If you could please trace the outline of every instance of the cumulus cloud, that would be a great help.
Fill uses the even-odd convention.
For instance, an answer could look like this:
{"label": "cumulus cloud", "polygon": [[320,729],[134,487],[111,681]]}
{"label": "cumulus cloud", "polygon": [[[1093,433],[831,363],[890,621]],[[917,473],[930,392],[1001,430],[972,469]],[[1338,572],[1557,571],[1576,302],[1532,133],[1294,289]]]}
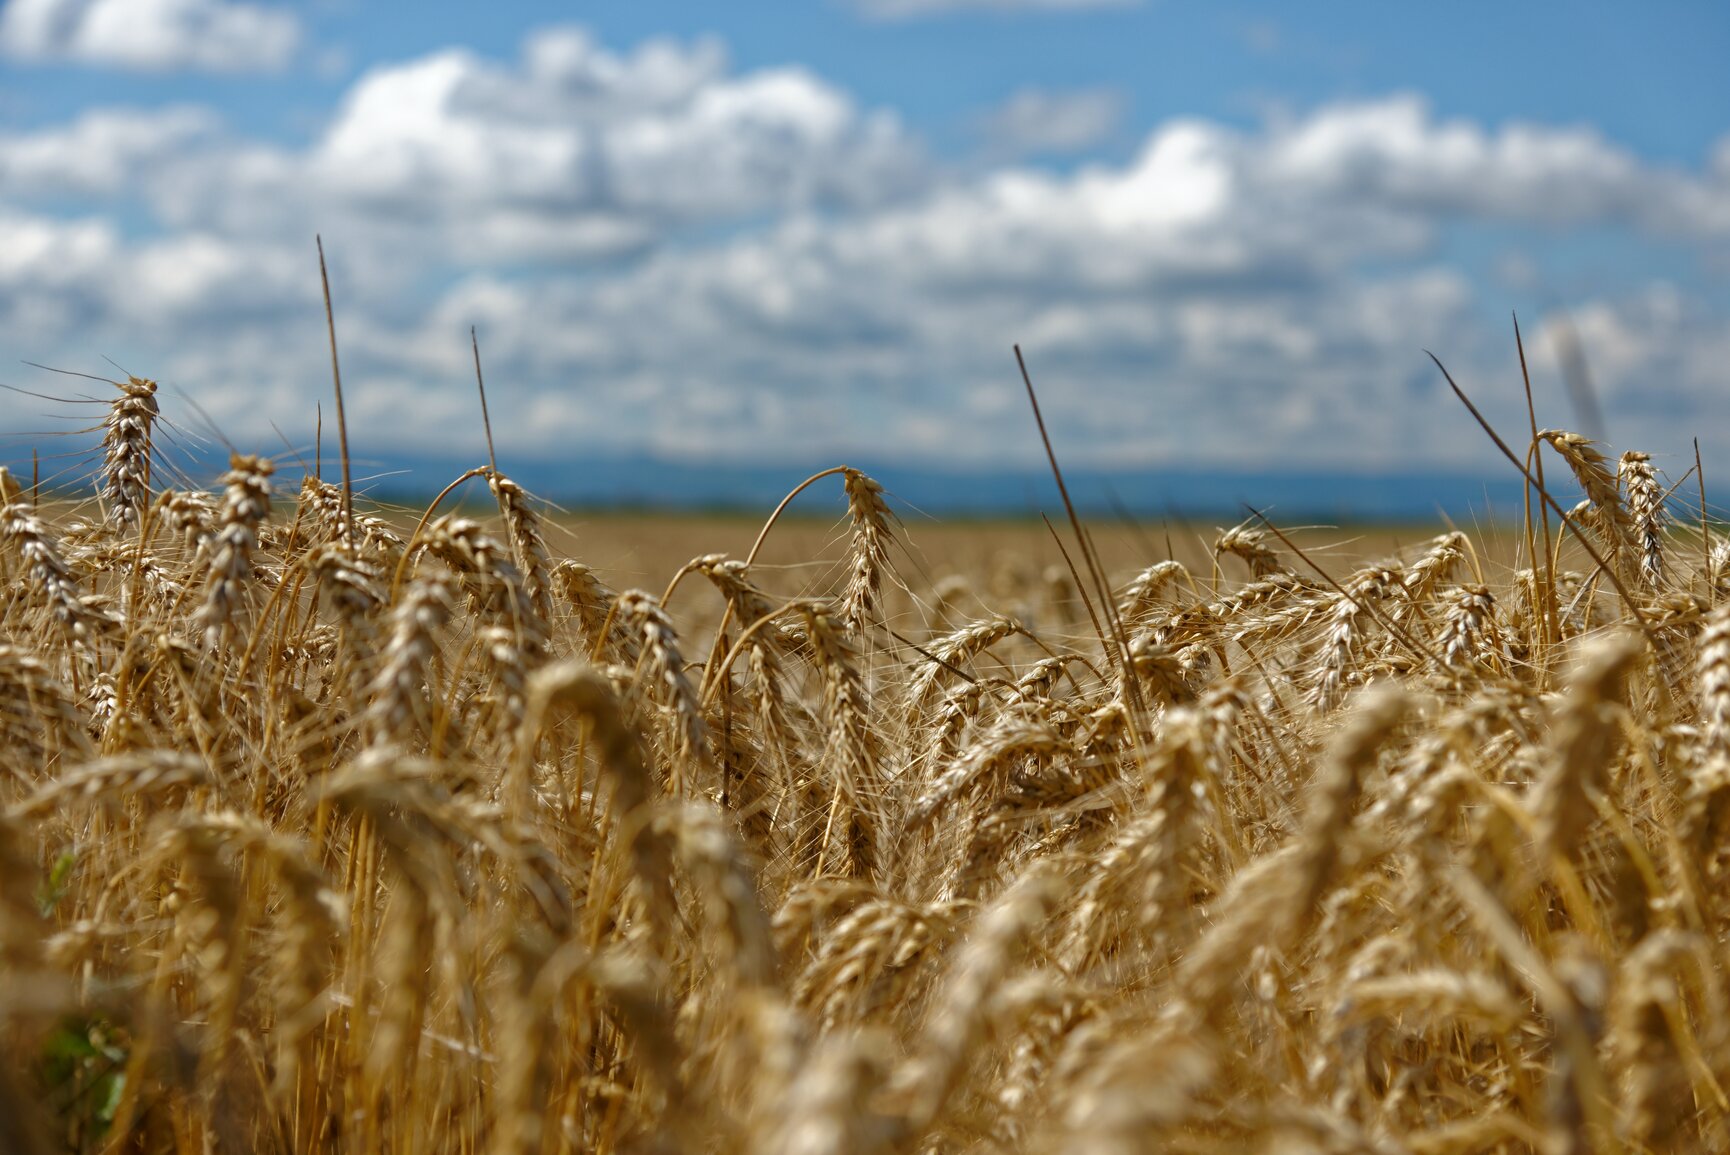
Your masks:
{"label": "cumulus cloud", "polygon": [[69,343],[84,340],[166,344],[207,336],[220,340],[224,329],[247,317],[276,322],[286,307],[319,300],[301,256],[274,244],[245,242],[200,232],[181,232],[145,240],[128,240],[114,223],[102,218],[63,219],[0,209],[0,328],[18,341]]}
{"label": "cumulus cloud", "polygon": [[[1508,337],[1485,304],[1494,284],[1447,262],[1450,232],[1490,228],[1498,239],[1610,230],[1650,249],[1722,253],[1730,242],[1730,165],[1684,169],[1650,164],[1587,128],[1442,120],[1411,96],[1338,104],[1245,130],[1191,118],[1156,125],[1130,160],[1059,173],[1023,162],[965,174],[939,169],[895,120],[798,68],[735,73],[718,44],[653,42],[621,54],[567,28],[533,36],[513,63],[452,51],[373,70],[357,80],[324,129],[300,150],[243,139],[198,109],[96,110],[67,125],[0,139],[0,253],[0,334],[34,360],[121,356],[191,390],[232,436],[272,437],[268,422],[303,428],[325,381],[312,231],[330,241],[350,407],[392,449],[473,450],[467,329],[480,326],[501,449],[547,455],[618,448],[760,461],[891,455],[952,463],[1036,462],[1007,347],[1019,339],[1032,356],[1062,450],[1080,463],[1374,466],[1459,463],[1488,453],[1419,350],[1437,348],[1467,383],[1509,371]],[[1604,385],[1612,425],[1659,438],[1668,426],[1636,415],[1657,396],[1671,415],[1701,412],[1723,388],[1725,318],[1655,276],[1646,287],[1580,304],[1574,320]],[[1496,420],[1523,423],[1512,390],[1487,396]]]}
{"label": "cumulus cloud", "polygon": [[174,107],[158,110],[111,108],[88,110],[69,124],[35,132],[0,133],[0,188],[10,197],[22,200],[72,198],[118,198],[147,183],[160,165],[184,163],[188,156],[202,149],[221,145],[221,119],[210,110],[197,107]]}
{"label": "cumulus cloud", "polygon": [[1565,325],[1589,357],[1593,383],[1611,414],[1649,430],[1669,424],[1674,435],[1676,419],[1702,413],[1702,402],[1723,394],[1730,357],[1730,330],[1722,314],[1687,296],[1672,284],[1657,282],[1637,288],[1616,298],[1593,300],[1552,319],[1539,329],[1540,364],[1560,370],[1557,354]]}
{"label": "cumulus cloud", "polygon": [[733,73],[719,44],[652,41],[625,55],[608,51],[581,30],[566,28],[530,36],[518,61],[505,64],[457,49],[370,70],[354,83],[321,133],[302,150],[222,137],[209,118],[189,111],[90,113],[71,126],[9,137],[0,153],[0,196],[52,197],[58,179],[68,195],[84,195],[119,171],[131,173],[127,187],[169,227],[209,227],[238,236],[304,236],[316,229],[368,246],[378,265],[399,265],[417,250],[458,262],[574,263],[638,252],[679,231],[805,209],[852,209],[902,198],[925,186],[930,167],[917,144],[890,113],[860,109],[848,95],[799,67]]}
{"label": "cumulus cloud", "polygon": [[9,0],[0,11],[0,52],[15,58],[36,61],[66,61],[152,71],[196,70],[222,72],[283,69],[292,61],[302,41],[299,19],[288,8],[215,0]]}
{"label": "cumulus cloud", "polygon": [[[1442,350],[1467,381],[1506,360],[1508,335],[1480,320],[1480,285],[1434,259],[1439,235],[1449,223],[1545,223],[1507,189],[1477,187],[1419,147],[1440,141],[1458,169],[1494,184],[1498,169],[1482,162],[1522,134],[1533,138],[1541,161],[1500,174],[1515,188],[1541,181],[1613,184],[1561,207],[1556,224],[1666,231],[1676,223],[1629,193],[1709,200],[1712,178],[1626,165],[1611,146],[1574,147],[1572,130],[1558,130],[1559,148],[1537,128],[1483,129],[1422,119],[1412,141],[1409,99],[1333,108],[1252,134],[1201,122],[1173,122],[1156,131],[1128,166],[1091,166],[1067,177],[1021,168],[935,191],[918,201],[840,218],[803,216],[717,246],[670,249],[603,280],[521,283],[484,273],[463,279],[419,322],[375,334],[380,360],[455,379],[462,371],[465,324],[478,320],[506,380],[559,383],[518,395],[550,421],[523,433],[547,452],[572,429],[605,428],[608,438],[675,454],[899,454],[975,464],[1036,455],[1013,389],[1007,343],[1022,340],[1063,409],[1059,440],[1094,465],[1182,461],[1368,468],[1481,460],[1488,452],[1419,350]],[[1698,408],[1713,394],[1711,355],[1663,370],[1660,340],[1634,342],[1640,323],[1686,348],[1712,348],[1705,316],[1684,332],[1615,300],[1581,312],[1587,348],[1603,342],[1612,409],[1637,415],[1655,372]],[[1406,180],[1398,170],[1415,154],[1447,195]],[[1722,239],[1710,218],[1689,224],[1701,240]],[[1364,124],[1387,125],[1390,139],[1377,141]]]}
{"label": "cumulus cloud", "polygon": [[459,51],[369,73],[355,86],[334,123],[304,163],[320,188],[349,202],[420,207],[432,201],[465,210],[505,204],[546,217],[612,213],[654,224],[721,218],[803,206],[868,204],[904,189],[920,173],[916,150],[891,114],[861,112],[845,94],[798,67],[732,75],[719,45],[650,42],[627,57],[607,52],[582,30],[558,29],[531,37],[516,68],[502,68]]}
{"label": "cumulus cloud", "polygon": [[1618,220],[1659,232],[1723,234],[1730,220],[1716,187],[1692,175],[1650,167],[1588,127],[1561,128],[1515,123],[1493,132],[1467,120],[1437,122],[1419,97],[1407,96],[1383,101],[1335,107],[1277,133],[1264,161],[1267,178],[1306,194],[1394,206],[1407,211],[1527,222],[1555,227]]}

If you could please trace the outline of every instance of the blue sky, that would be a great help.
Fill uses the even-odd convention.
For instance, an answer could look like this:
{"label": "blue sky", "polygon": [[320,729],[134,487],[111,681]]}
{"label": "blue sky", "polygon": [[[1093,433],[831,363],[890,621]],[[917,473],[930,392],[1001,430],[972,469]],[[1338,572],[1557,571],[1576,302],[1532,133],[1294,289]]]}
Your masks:
{"label": "blue sky", "polygon": [[[1523,316],[1548,424],[1574,421],[1556,372],[1554,337],[1564,322],[1580,335],[1617,446],[1646,448],[1679,477],[1691,445],[1730,449],[1722,408],[1730,355],[1730,9],[1712,3],[1206,5],[1165,0],[846,0],[722,5],[683,2],[364,5],[348,0],[298,5],[200,0],[5,0],[0,5],[0,357],[103,372],[105,354],[196,399],[231,440],[304,441],[326,387],[312,233],[329,245],[358,440],[376,452],[461,457],[474,449],[466,333],[480,326],[502,450],[546,461],[571,452],[756,463],[881,459],[985,469],[1037,461],[1007,350],[1021,341],[1041,377],[1064,453],[1099,468],[1483,468],[1489,453],[1422,357],[1433,347],[1510,427],[1521,423],[1507,315]],[[0,432],[41,428],[41,418],[12,405]],[[19,365],[0,380],[40,389],[43,375]]]}

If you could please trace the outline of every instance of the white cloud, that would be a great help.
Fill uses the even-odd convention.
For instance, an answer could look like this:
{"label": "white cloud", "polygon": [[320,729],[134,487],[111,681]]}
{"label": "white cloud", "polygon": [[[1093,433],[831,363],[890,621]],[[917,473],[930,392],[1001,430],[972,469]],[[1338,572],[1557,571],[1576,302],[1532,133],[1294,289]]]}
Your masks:
{"label": "white cloud", "polygon": [[[700,253],[670,252],[602,285],[519,285],[481,276],[455,287],[422,323],[397,332],[376,348],[384,362],[416,364],[426,376],[460,380],[466,323],[479,323],[488,352],[490,381],[541,382],[562,403],[563,421],[516,428],[520,447],[546,453],[593,429],[609,444],[750,460],[820,456],[925,457],[951,464],[1036,463],[1038,449],[1020,404],[980,407],[981,399],[1017,396],[1010,342],[1026,344],[1053,413],[1061,448],[1091,465],[1181,460],[1236,464],[1337,462],[1346,446],[1353,464],[1445,458],[1460,451],[1461,441],[1401,444],[1429,422],[1456,416],[1437,392],[1409,405],[1404,394],[1425,342],[1445,349],[1469,332],[1470,287],[1457,274],[1429,268],[1363,281],[1326,281],[1306,291],[1164,285],[1153,275],[1139,289],[1014,281],[964,285],[906,262],[905,253],[874,244],[875,233],[794,224],[766,237]],[[512,411],[532,393],[505,385],[494,407]]]}
{"label": "white cloud", "polygon": [[1124,108],[1121,94],[1108,90],[1051,91],[1024,88],[980,118],[976,126],[991,155],[1000,160],[1024,155],[1080,152],[1100,143],[1116,130]]}
{"label": "white cloud", "polygon": [[[269,243],[246,242],[199,232],[183,232],[144,241],[128,241],[114,224],[102,218],[62,219],[0,209],[0,330],[10,334],[9,347],[21,351],[27,344],[121,341],[129,346],[178,344],[182,333],[222,339],[226,329],[251,316],[275,324],[288,309],[319,300],[300,254]],[[28,324],[19,319],[27,314],[38,319]]]}
{"label": "white cloud", "polygon": [[[0,306],[7,308],[7,331],[21,335],[33,329],[18,322],[19,312],[68,290],[76,291],[95,280],[120,251],[122,243],[117,230],[108,222],[95,220],[64,222],[0,211]],[[49,338],[65,335],[49,331]]]}
{"label": "white cloud", "polygon": [[1668,206],[1648,202],[1655,192],[1668,202],[1675,191],[1665,173],[1645,167],[1631,154],[1606,142],[1595,130],[1514,124],[1494,133],[1467,121],[1436,122],[1421,99],[1409,96],[1379,102],[1335,107],[1279,133],[1264,161],[1267,178],[1310,195],[1366,200],[1415,211],[1533,221],[1559,226],[1616,217],[1651,222]]}
{"label": "white cloud", "polygon": [[1062,12],[1139,7],[1143,0],[853,0],[855,8],[868,17],[885,20],[906,20],[959,13]]}
{"label": "white cloud", "polygon": [[[970,176],[938,170],[894,120],[798,68],[734,73],[718,44],[655,42],[623,54],[565,29],[532,37],[513,64],[449,51],[360,76],[325,127],[301,150],[241,139],[198,110],[101,110],[57,128],[0,139],[0,253],[0,344],[32,359],[83,366],[105,352],[192,391],[232,437],[273,438],[268,422],[305,429],[326,375],[311,232],[322,228],[331,247],[345,370],[360,440],[395,451],[473,449],[467,326],[479,324],[501,451],[553,454],[623,448],[754,460],[902,456],[953,463],[1035,459],[1008,344],[1028,348],[1063,452],[1078,463],[1417,465],[1483,460],[1488,451],[1419,351],[1435,348],[1467,385],[1509,372],[1510,341],[1484,297],[1499,290],[1447,262],[1449,232],[1492,226],[1498,246],[1515,243],[1542,279],[1542,249],[1506,239],[1608,230],[1655,251],[1723,251],[1730,238],[1730,163],[1689,170],[1652,165],[1588,129],[1440,120],[1410,96],[1330,106],[1245,131],[1194,118],[1159,124],[1130,161],[1060,173],[1014,164]],[[1574,312],[1614,424],[1652,448],[1723,392],[1726,318],[1653,277],[1649,289],[1601,294]],[[1515,392],[1483,397],[1498,423],[1523,424]],[[146,235],[119,225],[120,214],[156,216]]]}
{"label": "white cloud", "polygon": [[457,49],[370,70],[355,81],[327,125],[304,150],[223,137],[211,118],[183,110],[92,113],[68,127],[11,136],[0,143],[0,197],[47,199],[60,194],[128,193],[150,205],[164,225],[301,239],[317,229],[364,247],[376,266],[397,266],[429,252],[454,265],[509,260],[545,264],[612,258],[644,249],[684,230],[808,208],[846,210],[904,198],[927,185],[931,169],[917,144],[888,112],[861,110],[846,94],[799,68],[732,73],[719,44],[652,41],[625,55],[607,51],[578,29],[553,29],[528,38],[520,61],[505,65]]}
{"label": "white cloud", "polygon": [[[1536,332],[1537,364],[1559,372],[1558,347],[1562,324],[1568,325],[1587,356],[1593,385],[1611,419],[1611,435],[1621,437],[1625,430],[1633,432],[1632,447],[1668,439],[1672,452],[1680,447],[1679,434],[1701,433],[1703,442],[1721,436],[1716,419],[1730,364],[1730,330],[1722,314],[1691,300],[1673,285],[1660,282],[1642,286],[1620,297],[1591,301],[1540,326]],[[1697,420],[1698,428],[1687,429],[1688,418]]]}
{"label": "white cloud", "polygon": [[[571,423],[520,429],[546,451],[572,430],[603,428],[609,441],[710,455],[907,454],[978,463],[1037,453],[1019,407],[978,409],[978,399],[1013,390],[1008,343],[1024,341],[1060,414],[1060,439],[1085,461],[1404,466],[1484,460],[1489,451],[1420,352],[1442,352],[1467,381],[1505,366],[1509,336],[1479,319],[1480,286],[1433,258],[1444,224],[1548,224],[1515,190],[1569,187],[1553,227],[1595,226],[1664,233],[1680,226],[1648,201],[1711,200],[1714,177],[1653,169],[1573,131],[1439,124],[1408,99],[1365,106],[1340,106],[1250,135],[1205,122],[1171,122],[1153,134],[1132,164],[1088,167],[1070,177],[1010,169],[918,200],[839,218],[807,215],[715,247],[673,248],[598,282],[514,282],[482,274],[459,283],[421,322],[378,334],[381,359],[456,378],[461,370],[466,322],[479,321],[504,380],[547,383]],[[1590,310],[1580,320],[1588,350],[1603,341],[1606,380],[1628,380],[1660,364],[1656,340],[1626,351],[1635,321],[1597,330]],[[1672,376],[1677,397],[1702,410],[1724,380],[1705,355]],[[1708,328],[1705,316],[1688,328],[1647,326],[1693,349]],[[1722,243],[1717,223],[1699,216],[1684,225],[1703,242]],[[1498,392],[1485,405],[1502,422],[1523,416]],[[1612,392],[1611,410],[1635,411],[1641,394]],[[1529,145],[1536,158],[1497,166]],[[1622,318],[1628,303],[1599,305]]]}
{"label": "white cloud", "polygon": [[197,150],[219,144],[221,120],[207,108],[177,107],[153,111],[124,108],[91,109],[63,127],[28,133],[0,133],[0,189],[10,196],[26,199],[89,198],[118,197],[150,180],[150,174],[163,163],[178,163]]}
{"label": "white cloud", "polygon": [[302,41],[299,19],[288,8],[217,0],[9,0],[0,11],[0,53],[20,59],[42,61],[62,60],[151,71],[197,70],[223,72],[283,69],[294,57]]}
{"label": "white cloud", "polygon": [[917,152],[891,115],[860,112],[846,95],[799,68],[780,68],[732,76],[719,45],[651,42],[627,57],[609,53],[578,29],[558,29],[529,38],[520,66],[508,70],[461,52],[447,52],[405,65],[375,70],[362,78],[307,161],[311,177],[334,196],[391,205],[443,201],[466,210],[508,203],[549,217],[584,212],[648,218],[651,222],[703,220],[809,205],[870,203],[906,187],[921,175]]}

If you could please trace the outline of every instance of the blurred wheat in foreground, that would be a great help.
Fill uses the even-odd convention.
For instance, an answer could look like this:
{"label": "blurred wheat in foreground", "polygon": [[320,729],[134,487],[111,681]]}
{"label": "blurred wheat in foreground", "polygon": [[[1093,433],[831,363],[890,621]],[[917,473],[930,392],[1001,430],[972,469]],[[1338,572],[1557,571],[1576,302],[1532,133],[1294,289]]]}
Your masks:
{"label": "blurred wheat in foreground", "polygon": [[113,403],[97,500],[46,504],[9,476],[0,494],[0,1151],[892,1153],[974,1151],[1580,1152],[1730,1150],[1730,606],[1730,544],[1667,514],[1671,496],[1648,458],[1547,429],[1531,440],[1585,496],[1563,519],[1538,505],[1509,565],[1455,532],[1369,565],[1323,567],[1260,521],[1223,532],[1205,569],[1151,556],[1144,572],[1097,580],[1087,561],[1015,607],[961,578],[917,589],[902,530],[874,480],[836,469],[848,515],[830,576],[791,591],[751,555],[696,557],[661,591],[614,591],[556,549],[539,505],[494,466],[483,469],[499,513],[375,517],[317,477],[287,488],[267,460],[237,454],[213,494],[153,482],[154,385],[134,378]]}

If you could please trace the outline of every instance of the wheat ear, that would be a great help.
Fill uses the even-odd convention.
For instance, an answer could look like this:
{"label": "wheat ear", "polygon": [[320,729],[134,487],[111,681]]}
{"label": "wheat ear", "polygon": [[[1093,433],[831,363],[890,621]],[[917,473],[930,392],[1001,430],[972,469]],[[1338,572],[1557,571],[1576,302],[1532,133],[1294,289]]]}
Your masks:
{"label": "wheat ear", "polygon": [[157,382],[130,376],[126,382],[114,382],[121,393],[111,404],[103,423],[103,497],[107,510],[108,525],[117,535],[135,532],[140,526],[143,512],[150,502],[150,468],[153,424],[160,412],[156,398]]}

